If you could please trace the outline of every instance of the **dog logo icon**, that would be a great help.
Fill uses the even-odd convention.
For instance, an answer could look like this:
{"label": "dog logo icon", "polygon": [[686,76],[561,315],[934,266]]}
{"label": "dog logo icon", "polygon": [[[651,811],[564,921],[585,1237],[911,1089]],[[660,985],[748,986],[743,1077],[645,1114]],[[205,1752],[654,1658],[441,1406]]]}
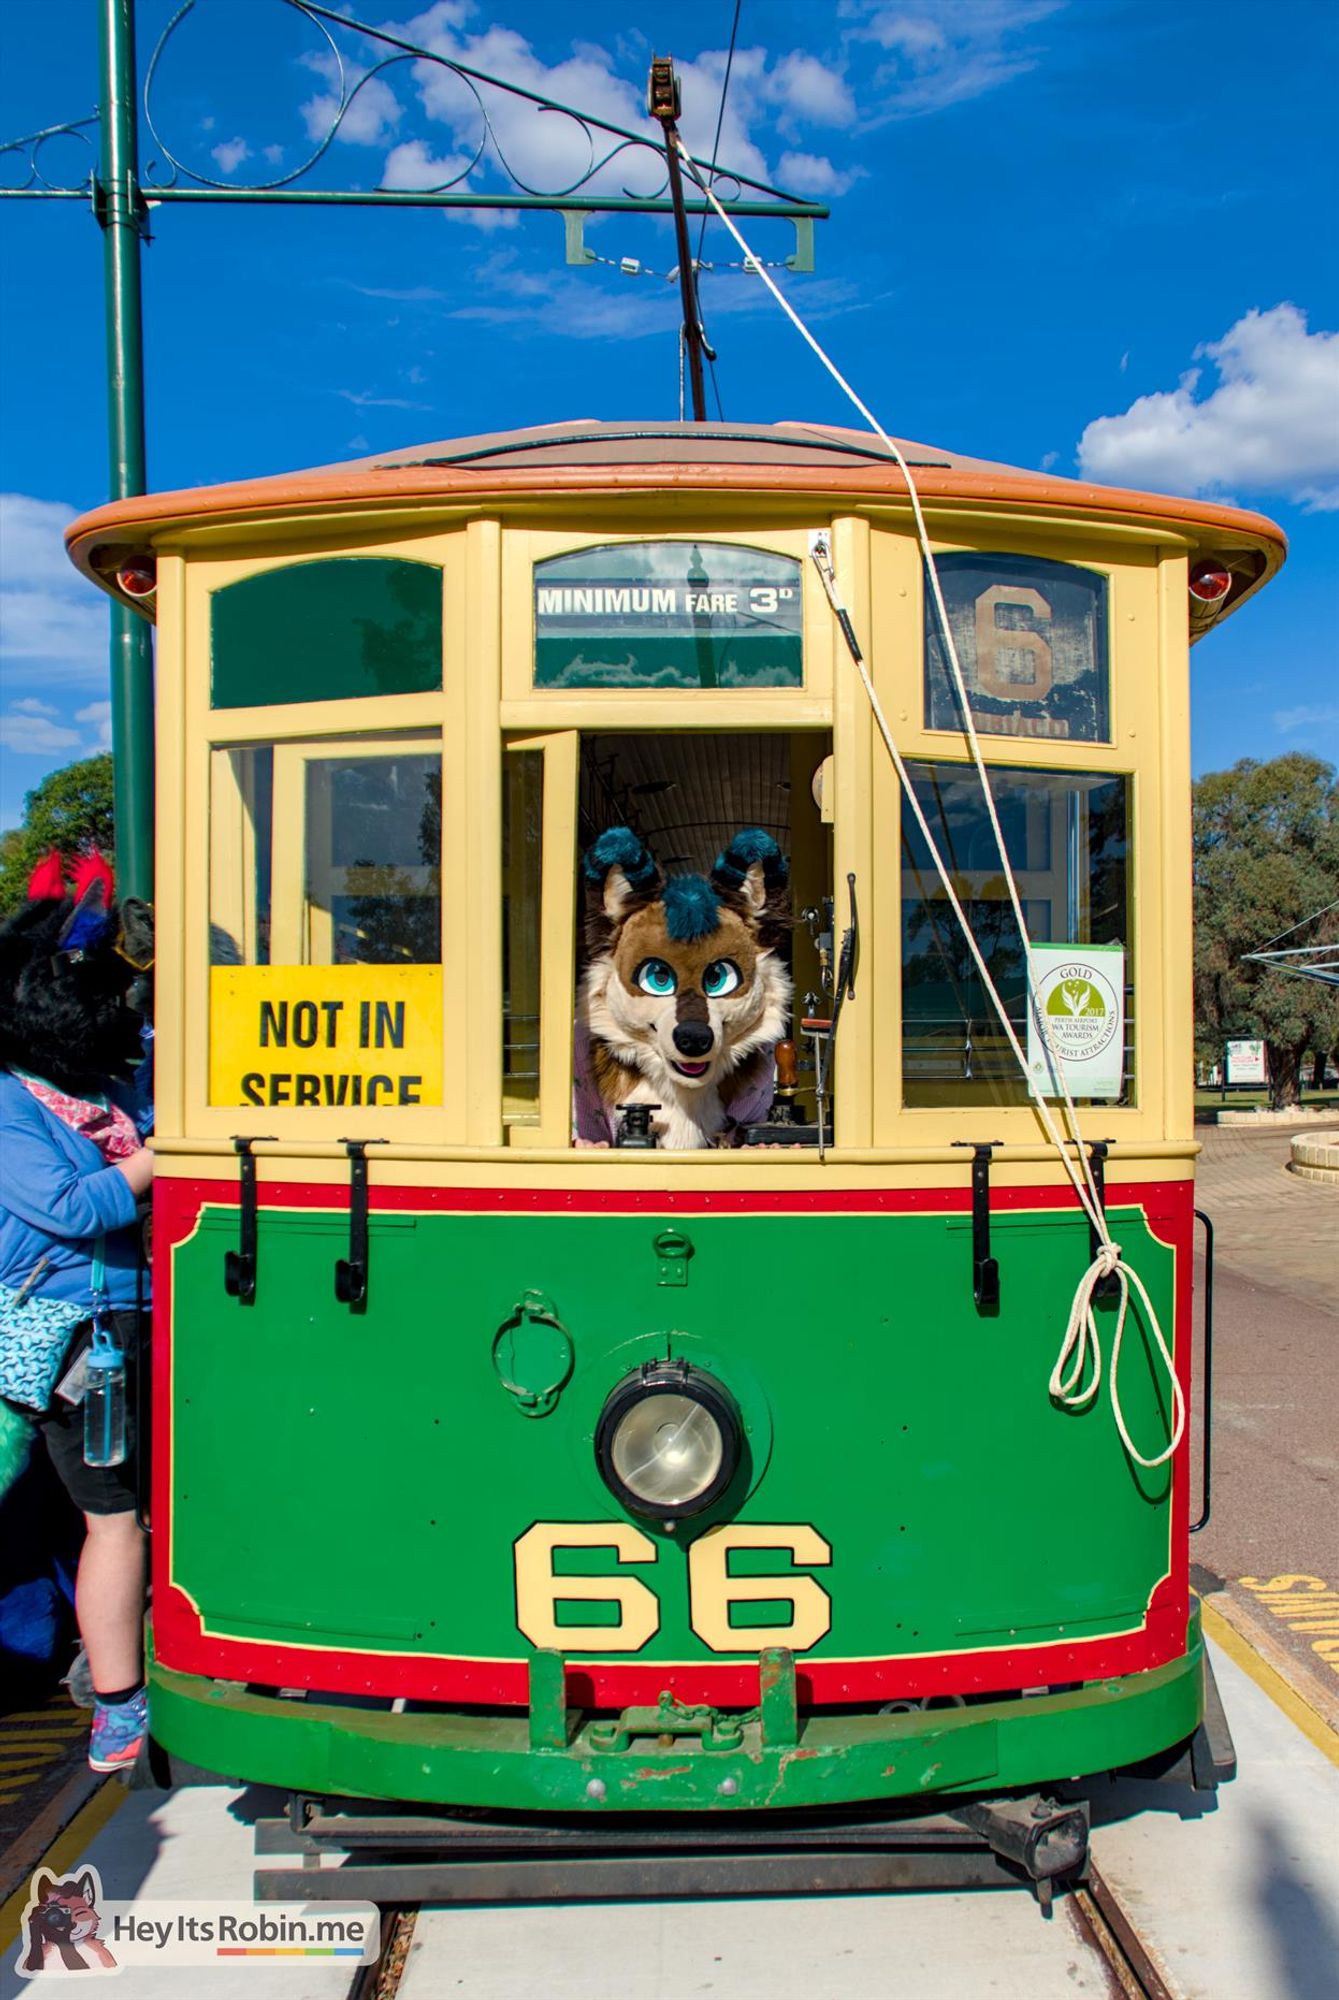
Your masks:
{"label": "dog logo icon", "polygon": [[78,1875],[60,1881],[49,1870],[39,1869],[31,1881],[29,1900],[22,1918],[20,1955],[16,1968],[21,1975],[31,1977],[47,1970],[116,1970],[117,1962],[109,1947],[97,1937],[100,1921],[97,1905],[103,1900],[98,1870],[86,1865]]}

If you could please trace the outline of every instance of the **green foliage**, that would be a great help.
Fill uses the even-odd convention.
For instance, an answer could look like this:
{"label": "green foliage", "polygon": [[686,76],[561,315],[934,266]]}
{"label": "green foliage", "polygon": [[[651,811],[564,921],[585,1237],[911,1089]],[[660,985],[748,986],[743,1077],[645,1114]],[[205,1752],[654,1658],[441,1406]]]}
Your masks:
{"label": "green foliage", "polygon": [[[1218,1060],[1226,1038],[1262,1038],[1268,1045],[1272,1105],[1282,1107],[1299,1101],[1301,1061],[1308,1050],[1330,1050],[1339,1042],[1339,996],[1331,986],[1242,960],[1339,898],[1339,786],[1333,766],[1301,752],[1264,763],[1248,758],[1199,780],[1194,787],[1195,1007],[1197,1045],[1205,1059]],[[1339,911],[1285,939],[1288,944],[1324,942],[1339,937]]]}
{"label": "green foliage", "polygon": [[51,773],[26,797],[24,824],[0,837],[0,917],[13,913],[26,899],[27,880],[34,866],[54,847],[69,860],[94,844],[110,859],[114,849],[113,764],[111,753],[100,753]]}

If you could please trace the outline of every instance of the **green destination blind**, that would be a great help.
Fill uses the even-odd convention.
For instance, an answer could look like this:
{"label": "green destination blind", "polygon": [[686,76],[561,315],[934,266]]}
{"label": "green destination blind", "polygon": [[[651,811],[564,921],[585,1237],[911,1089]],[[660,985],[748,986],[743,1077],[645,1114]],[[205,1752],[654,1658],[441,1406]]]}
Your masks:
{"label": "green destination blind", "polygon": [[740,690],[803,686],[801,564],[795,559],[736,545],[669,541],[598,546],[535,565],[535,687],[540,688],[714,688]]}

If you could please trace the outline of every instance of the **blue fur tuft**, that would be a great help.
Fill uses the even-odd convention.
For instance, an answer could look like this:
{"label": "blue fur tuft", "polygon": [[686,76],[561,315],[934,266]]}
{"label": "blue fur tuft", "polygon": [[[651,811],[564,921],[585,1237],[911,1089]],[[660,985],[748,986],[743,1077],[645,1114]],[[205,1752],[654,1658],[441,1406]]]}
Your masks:
{"label": "blue fur tuft", "polygon": [[784,888],[789,877],[789,864],[774,839],[761,828],[745,828],[735,835],[724,852],[718,856],[712,872],[713,879],[723,887],[736,890],[742,887],[746,874],[752,866],[761,864],[765,886],[770,891]]}
{"label": "blue fur tuft", "polygon": [[677,942],[692,943],[711,933],[718,925],[720,918],[719,904],[715,893],[706,879],[696,874],[671,878],[666,884],[663,896],[666,928],[671,939]]}
{"label": "blue fur tuft", "polygon": [[583,858],[582,867],[586,880],[596,886],[601,885],[612,868],[620,867],[633,891],[640,891],[650,886],[655,880],[656,866],[652,856],[639,837],[626,827],[616,827],[607,830],[598,837]]}

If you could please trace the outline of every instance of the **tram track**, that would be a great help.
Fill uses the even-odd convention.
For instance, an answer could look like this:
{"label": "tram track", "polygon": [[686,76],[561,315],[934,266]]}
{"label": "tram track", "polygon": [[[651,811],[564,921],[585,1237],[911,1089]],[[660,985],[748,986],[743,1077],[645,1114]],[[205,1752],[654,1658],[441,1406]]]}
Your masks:
{"label": "tram track", "polygon": [[[1074,1930],[1098,1959],[1106,1976],[1111,2000],[1176,2000],[1123,1904],[1099,1870],[1090,1862],[1084,1884],[1071,1888],[1060,1906],[1070,1911]],[[348,2000],[396,2000],[406,1971],[422,1904],[382,1905],[381,1949],[375,1962],[359,1968],[349,1988]],[[1038,1925],[1038,1954],[1044,1955],[1056,1937],[1049,1922]]]}
{"label": "tram track", "polygon": [[1112,1992],[1126,2000],[1175,2000],[1125,1909],[1096,1866],[1090,1863],[1085,1884],[1074,1890],[1068,1900],[1077,1931],[1102,1957],[1114,1982]]}

